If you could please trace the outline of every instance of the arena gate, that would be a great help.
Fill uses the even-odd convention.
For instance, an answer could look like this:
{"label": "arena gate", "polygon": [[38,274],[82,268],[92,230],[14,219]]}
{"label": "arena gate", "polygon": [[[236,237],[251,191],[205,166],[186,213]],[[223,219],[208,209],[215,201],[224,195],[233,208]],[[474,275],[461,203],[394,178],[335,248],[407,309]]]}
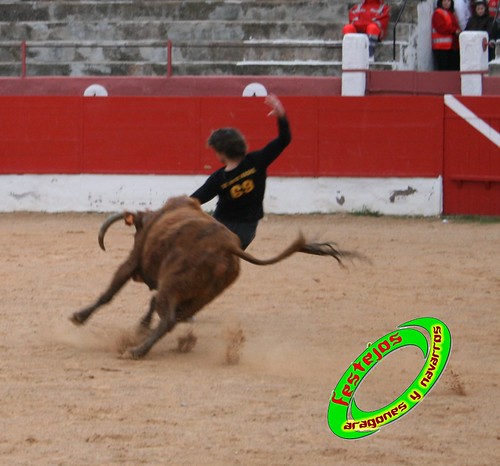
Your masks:
{"label": "arena gate", "polygon": [[449,214],[500,215],[500,98],[474,98],[445,96],[445,113],[444,180],[443,186],[444,208],[444,213]]}

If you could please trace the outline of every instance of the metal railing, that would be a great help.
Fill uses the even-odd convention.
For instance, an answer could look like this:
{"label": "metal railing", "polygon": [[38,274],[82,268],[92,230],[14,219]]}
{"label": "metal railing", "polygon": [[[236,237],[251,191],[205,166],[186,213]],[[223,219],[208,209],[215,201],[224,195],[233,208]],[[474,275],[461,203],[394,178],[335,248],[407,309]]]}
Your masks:
{"label": "metal railing", "polygon": [[[20,48],[20,53],[21,77],[27,77],[28,59],[28,51],[35,49],[46,49],[57,48],[62,49],[66,48],[79,49],[83,49],[126,48],[164,48],[166,51],[166,61],[161,65],[165,67],[166,74],[169,78],[172,73],[172,43],[170,40],[166,41],[144,40],[140,41],[47,41],[41,42],[21,41],[1,41],[0,47],[5,48]],[[109,62],[90,62],[89,65],[104,65],[109,64]],[[147,62],[150,64],[159,64],[154,62]]]}
{"label": "metal railing", "polygon": [[[396,61],[396,30],[400,20],[406,8],[406,7],[408,0],[404,0],[402,6],[399,11],[395,23],[394,21],[393,32],[393,61]],[[426,1],[424,0],[419,0],[422,1]]]}
{"label": "metal railing", "polygon": [[[199,49],[224,48],[228,49],[241,48],[249,50],[268,48],[285,49],[289,48],[300,49],[315,48],[338,49],[342,48],[342,40],[283,40],[279,41],[263,40],[223,41],[202,41],[198,42],[186,41],[178,41],[174,44],[172,40],[161,41],[155,40],[139,40],[137,41],[45,41],[41,42],[31,41],[0,41],[0,48],[19,48],[20,52],[19,57],[21,68],[21,77],[25,78],[28,74],[28,67],[32,59],[36,65],[49,64],[52,62],[41,59],[36,60],[29,56],[30,51],[41,49],[71,49],[142,48],[152,48],[165,49],[165,62],[156,62],[152,61],[142,62],[134,59],[134,63],[146,63],[152,65],[160,65],[164,67],[167,77],[172,76],[173,62],[173,48],[182,49],[182,48]],[[99,61],[91,60],[84,63],[89,66],[111,65],[112,61]],[[79,63],[79,61],[67,60],[67,63]],[[128,63],[123,60],[118,60],[114,63]],[[330,64],[326,60],[323,64]]]}

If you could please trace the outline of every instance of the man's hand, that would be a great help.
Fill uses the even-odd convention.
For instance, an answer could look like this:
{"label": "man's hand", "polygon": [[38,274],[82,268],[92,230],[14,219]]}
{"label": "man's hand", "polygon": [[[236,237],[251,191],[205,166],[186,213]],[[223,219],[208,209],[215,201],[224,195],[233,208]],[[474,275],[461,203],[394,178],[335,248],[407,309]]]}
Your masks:
{"label": "man's hand", "polygon": [[265,97],[265,103],[271,107],[272,107],[272,111],[267,115],[270,116],[274,115],[279,118],[285,116],[285,110],[282,104],[276,95],[272,94],[270,94]]}

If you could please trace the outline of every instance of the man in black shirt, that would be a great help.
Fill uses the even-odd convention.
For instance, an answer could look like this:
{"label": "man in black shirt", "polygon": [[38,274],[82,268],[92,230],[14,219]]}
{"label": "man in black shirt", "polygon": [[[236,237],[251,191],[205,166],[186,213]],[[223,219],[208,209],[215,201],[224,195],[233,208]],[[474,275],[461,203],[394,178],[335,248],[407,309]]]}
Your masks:
{"label": "man in black shirt", "polygon": [[245,139],[241,133],[235,128],[222,128],[214,131],[208,139],[208,146],[214,150],[217,157],[224,166],[210,175],[203,185],[191,195],[203,204],[219,195],[219,199],[213,217],[227,227],[241,239],[241,248],[246,249],[255,237],[259,221],[264,215],[263,201],[266,188],[267,168],[281,153],[290,142],[291,138],[290,129],[284,107],[275,95],[269,94],[265,101],[272,109],[269,115],[276,115],[278,122],[278,137],[270,142],[263,148],[257,151],[247,153],[247,147]]}
{"label": "man in black shirt", "polygon": [[272,108],[270,115],[276,115],[279,133],[277,137],[260,150],[247,153],[247,146],[243,135],[237,130],[233,128],[222,128],[214,131],[208,139],[208,146],[214,150],[217,157],[224,166],[213,173],[199,189],[194,192],[191,196],[203,204],[218,196],[218,202],[213,216],[240,238],[242,248],[246,249],[255,237],[257,227],[260,220],[264,216],[263,205],[267,175],[267,167],[278,157],[291,141],[291,135],[289,125],[283,105],[275,95],[269,94],[264,102]]}

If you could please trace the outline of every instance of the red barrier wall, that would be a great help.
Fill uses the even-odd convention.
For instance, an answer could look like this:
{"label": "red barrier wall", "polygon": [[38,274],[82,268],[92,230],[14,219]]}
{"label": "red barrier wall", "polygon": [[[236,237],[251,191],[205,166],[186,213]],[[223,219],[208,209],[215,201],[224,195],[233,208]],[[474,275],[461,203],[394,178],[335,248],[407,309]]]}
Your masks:
{"label": "red barrier wall", "polygon": [[[326,96],[292,97],[282,97],[291,122],[293,142],[271,167],[270,175],[310,177],[324,176],[345,177],[443,177],[444,213],[500,215],[500,152],[497,140],[500,129],[500,97],[458,98],[475,117],[491,129],[493,136],[482,134],[470,124],[470,118],[446,107],[442,97],[412,97],[394,96],[348,97]],[[215,156],[204,144],[212,129],[224,126],[236,126],[246,135],[250,150],[260,148],[276,135],[275,118],[267,118],[268,110],[261,98],[225,97],[117,97],[95,98],[60,96],[2,96],[0,102],[0,174],[208,174],[218,166]]]}
{"label": "red barrier wall", "polygon": [[[52,96],[0,97],[0,174],[34,173],[53,173],[64,174],[87,173],[142,174],[207,174],[217,167],[217,162],[212,152],[205,147],[205,141],[213,129],[224,126],[236,126],[245,134],[251,150],[260,148],[276,135],[276,122],[267,117],[268,109],[261,98],[219,97],[120,97],[95,98]],[[442,172],[443,124],[443,105],[441,97],[374,97],[361,98],[333,97],[282,97],[292,125],[293,142],[271,168],[270,175],[299,176],[438,177]]]}

